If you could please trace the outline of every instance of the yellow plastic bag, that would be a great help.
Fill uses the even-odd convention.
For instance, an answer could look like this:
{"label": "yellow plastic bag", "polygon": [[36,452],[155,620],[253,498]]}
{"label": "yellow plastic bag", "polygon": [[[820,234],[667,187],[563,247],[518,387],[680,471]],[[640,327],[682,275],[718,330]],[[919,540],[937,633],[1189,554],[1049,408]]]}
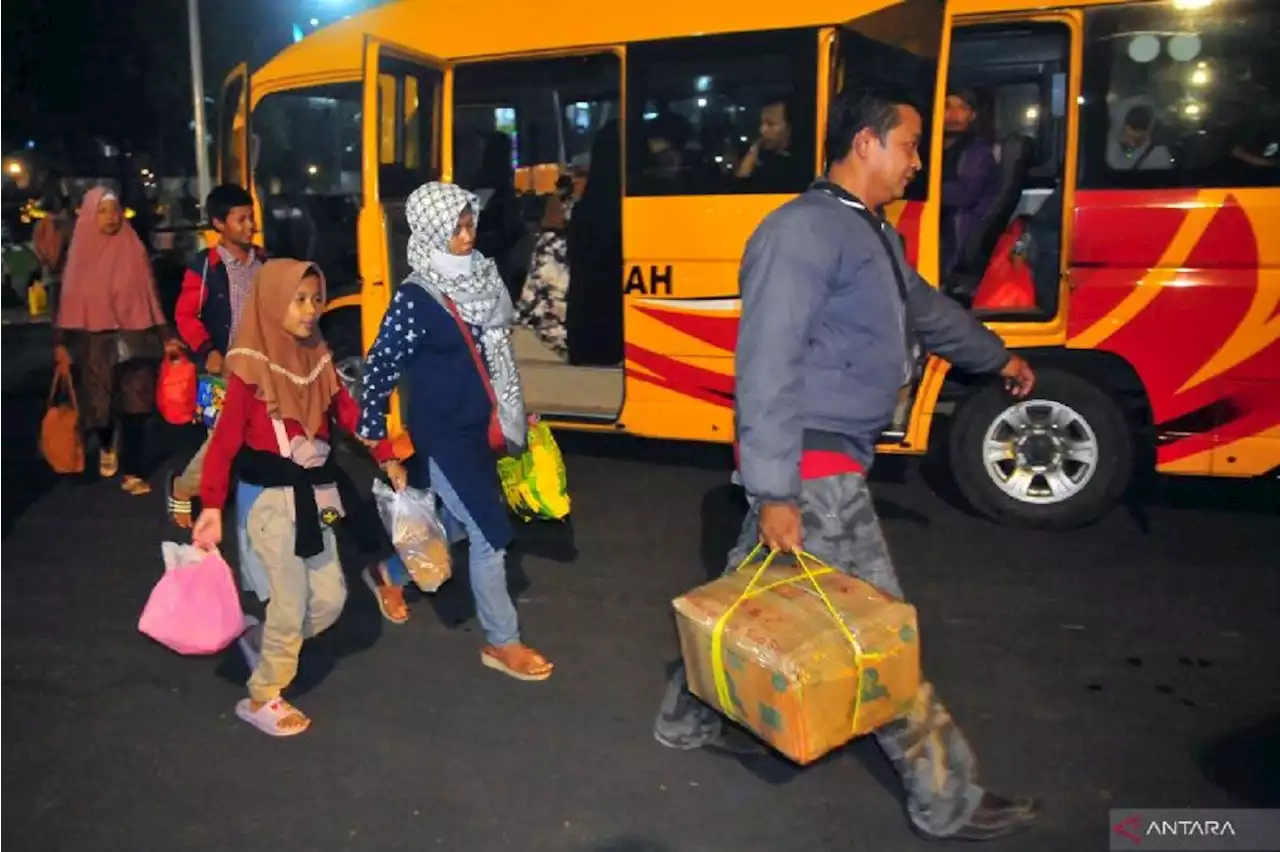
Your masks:
{"label": "yellow plastic bag", "polygon": [[499,459],[498,468],[506,501],[511,510],[527,522],[537,519],[561,520],[568,516],[571,508],[563,457],[550,429],[545,423],[539,421],[530,425],[528,433],[528,449],[518,458],[510,457]]}
{"label": "yellow plastic bag", "polygon": [[30,316],[35,317],[41,316],[48,312],[48,297],[47,290],[43,283],[32,283],[28,288],[27,293],[28,308]]}

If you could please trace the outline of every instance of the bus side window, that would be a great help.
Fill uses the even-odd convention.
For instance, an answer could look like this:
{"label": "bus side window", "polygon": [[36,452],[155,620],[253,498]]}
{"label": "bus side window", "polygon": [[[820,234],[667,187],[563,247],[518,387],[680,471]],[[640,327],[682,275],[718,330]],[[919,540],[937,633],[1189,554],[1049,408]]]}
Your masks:
{"label": "bus side window", "polygon": [[813,30],[797,30],[770,34],[750,33],[630,45],[628,52],[628,92],[627,195],[635,196],[799,193],[815,178],[816,77],[818,40]]}
{"label": "bus side window", "polygon": [[440,161],[437,135],[434,131],[438,125],[441,74],[433,69],[392,60],[383,60],[388,70],[379,74],[378,83],[379,197],[384,202],[403,201],[418,186],[438,178]]}
{"label": "bus side window", "polygon": [[1280,5],[1270,0],[1222,0],[1203,9],[1190,10],[1170,2],[1095,8],[1086,13],[1087,31],[1081,186],[1085,188],[1194,188],[1280,185],[1280,63],[1276,59],[1273,37],[1280,28]]}

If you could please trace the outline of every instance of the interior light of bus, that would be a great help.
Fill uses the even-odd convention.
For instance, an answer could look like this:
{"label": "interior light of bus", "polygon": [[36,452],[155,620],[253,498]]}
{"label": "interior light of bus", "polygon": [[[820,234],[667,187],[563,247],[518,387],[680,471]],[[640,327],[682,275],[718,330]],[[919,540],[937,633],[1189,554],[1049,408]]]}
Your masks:
{"label": "interior light of bus", "polygon": [[1202,40],[1198,34],[1190,33],[1181,33],[1173,36],[1169,39],[1167,49],[1168,55],[1177,62],[1189,62],[1194,59],[1200,54],[1202,47]]}
{"label": "interior light of bus", "polygon": [[1127,54],[1132,61],[1141,64],[1146,64],[1158,58],[1161,48],[1160,39],[1149,33],[1145,33],[1136,36],[1130,40],[1127,49]]}

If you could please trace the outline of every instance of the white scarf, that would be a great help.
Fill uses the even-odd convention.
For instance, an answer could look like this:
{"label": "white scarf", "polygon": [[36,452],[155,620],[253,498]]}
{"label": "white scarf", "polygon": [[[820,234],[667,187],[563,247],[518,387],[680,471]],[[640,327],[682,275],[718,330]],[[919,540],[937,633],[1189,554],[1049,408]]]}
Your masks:
{"label": "white scarf", "polygon": [[499,418],[508,441],[517,447],[525,447],[527,427],[522,389],[510,333],[516,315],[510,295],[493,261],[476,252],[461,256],[449,254],[448,247],[462,212],[469,207],[479,222],[479,204],[475,195],[453,184],[434,182],[421,186],[410,195],[406,204],[406,214],[411,231],[407,252],[409,264],[413,271],[408,280],[424,288],[436,298],[443,294],[455,303],[465,323],[480,330],[478,342],[483,352],[498,403]]}

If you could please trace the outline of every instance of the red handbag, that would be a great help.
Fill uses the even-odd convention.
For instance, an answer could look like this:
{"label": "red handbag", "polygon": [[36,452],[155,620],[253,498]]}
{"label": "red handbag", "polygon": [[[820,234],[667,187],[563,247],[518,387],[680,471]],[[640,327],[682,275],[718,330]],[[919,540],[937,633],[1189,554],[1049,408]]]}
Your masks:
{"label": "red handbag", "polygon": [[190,424],[195,417],[198,378],[196,365],[185,356],[181,354],[164,358],[161,365],[156,395],[157,410],[167,422],[176,425]]}
{"label": "red handbag", "polygon": [[455,321],[470,352],[490,400],[491,408],[488,426],[488,441],[491,449],[502,456],[507,453],[508,446],[498,415],[498,402],[492,382],[470,329],[461,316],[454,301],[447,296],[443,296],[444,303]]}

